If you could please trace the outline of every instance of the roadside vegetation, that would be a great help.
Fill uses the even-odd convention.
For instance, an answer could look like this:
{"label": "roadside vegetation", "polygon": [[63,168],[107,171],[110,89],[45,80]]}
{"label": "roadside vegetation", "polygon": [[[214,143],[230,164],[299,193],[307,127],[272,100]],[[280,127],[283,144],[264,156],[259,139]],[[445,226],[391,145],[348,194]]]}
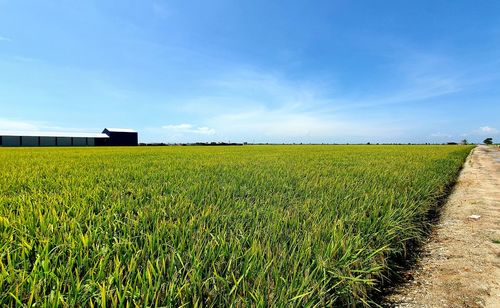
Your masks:
{"label": "roadside vegetation", "polygon": [[246,306],[369,305],[371,293],[392,266],[389,260],[406,255],[410,244],[423,239],[428,214],[454,181],[472,146],[372,146],[277,146],[90,148],[25,148],[0,150],[0,300],[1,306],[20,305],[114,306],[118,305],[163,306]]}

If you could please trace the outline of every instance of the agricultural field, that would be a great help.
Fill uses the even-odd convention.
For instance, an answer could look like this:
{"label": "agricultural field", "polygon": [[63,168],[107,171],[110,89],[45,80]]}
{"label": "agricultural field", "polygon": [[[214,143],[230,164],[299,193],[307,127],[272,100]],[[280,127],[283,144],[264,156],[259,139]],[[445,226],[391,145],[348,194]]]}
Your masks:
{"label": "agricultural field", "polygon": [[429,215],[449,190],[472,146],[352,146],[275,146],[87,148],[0,148],[0,305],[95,306],[285,306],[371,305],[374,291],[394,267],[393,261],[410,253],[409,248],[424,238]]}

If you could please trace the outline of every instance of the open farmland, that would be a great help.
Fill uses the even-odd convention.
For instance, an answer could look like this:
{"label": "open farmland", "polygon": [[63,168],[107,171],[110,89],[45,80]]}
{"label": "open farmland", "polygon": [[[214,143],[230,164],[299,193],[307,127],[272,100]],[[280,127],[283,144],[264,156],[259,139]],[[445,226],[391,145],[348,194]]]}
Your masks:
{"label": "open farmland", "polygon": [[457,176],[461,166],[472,147],[468,146],[245,146],[241,147],[148,147],[126,148],[35,148],[1,149],[0,157],[0,303],[4,305],[23,304],[76,305],[117,305],[127,303],[149,306],[204,306],[251,305],[262,306],[368,304],[369,294],[391,266],[390,258],[406,254],[407,243],[422,240],[428,213],[444,195]]}

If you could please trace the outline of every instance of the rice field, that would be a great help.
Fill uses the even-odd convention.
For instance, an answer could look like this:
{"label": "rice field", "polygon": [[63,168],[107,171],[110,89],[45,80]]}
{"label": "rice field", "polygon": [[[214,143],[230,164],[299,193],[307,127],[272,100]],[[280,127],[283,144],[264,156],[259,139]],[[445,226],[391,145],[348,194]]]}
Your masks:
{"label": "rice field", "polygon": [[350,146],[162,147],[108,148],[0,148],[0,306],[7,306],[179,306],[195,307],[228,306],[290,306],[371,305],[373,291],[393,267],[391,260],[408,254],[409,243],[420,241],[424,235],[428,215],[455,179],[472,146]]}

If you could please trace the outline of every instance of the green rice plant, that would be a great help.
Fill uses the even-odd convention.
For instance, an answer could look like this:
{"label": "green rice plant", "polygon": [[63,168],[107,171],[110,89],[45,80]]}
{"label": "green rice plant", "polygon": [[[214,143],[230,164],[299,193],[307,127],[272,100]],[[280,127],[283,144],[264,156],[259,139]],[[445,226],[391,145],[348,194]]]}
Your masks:
{"label": "green rice plant", "polygon": [[454,182],[472,146],[245,146],[239,147],[36,148],[1,148],[0,154],[0,305],[5,306],[194,306],[294,306],[371,305],[373,291],[393,266],[391,259],[408,255],[409,244],[423,240],[428,222],[427,217]]}

